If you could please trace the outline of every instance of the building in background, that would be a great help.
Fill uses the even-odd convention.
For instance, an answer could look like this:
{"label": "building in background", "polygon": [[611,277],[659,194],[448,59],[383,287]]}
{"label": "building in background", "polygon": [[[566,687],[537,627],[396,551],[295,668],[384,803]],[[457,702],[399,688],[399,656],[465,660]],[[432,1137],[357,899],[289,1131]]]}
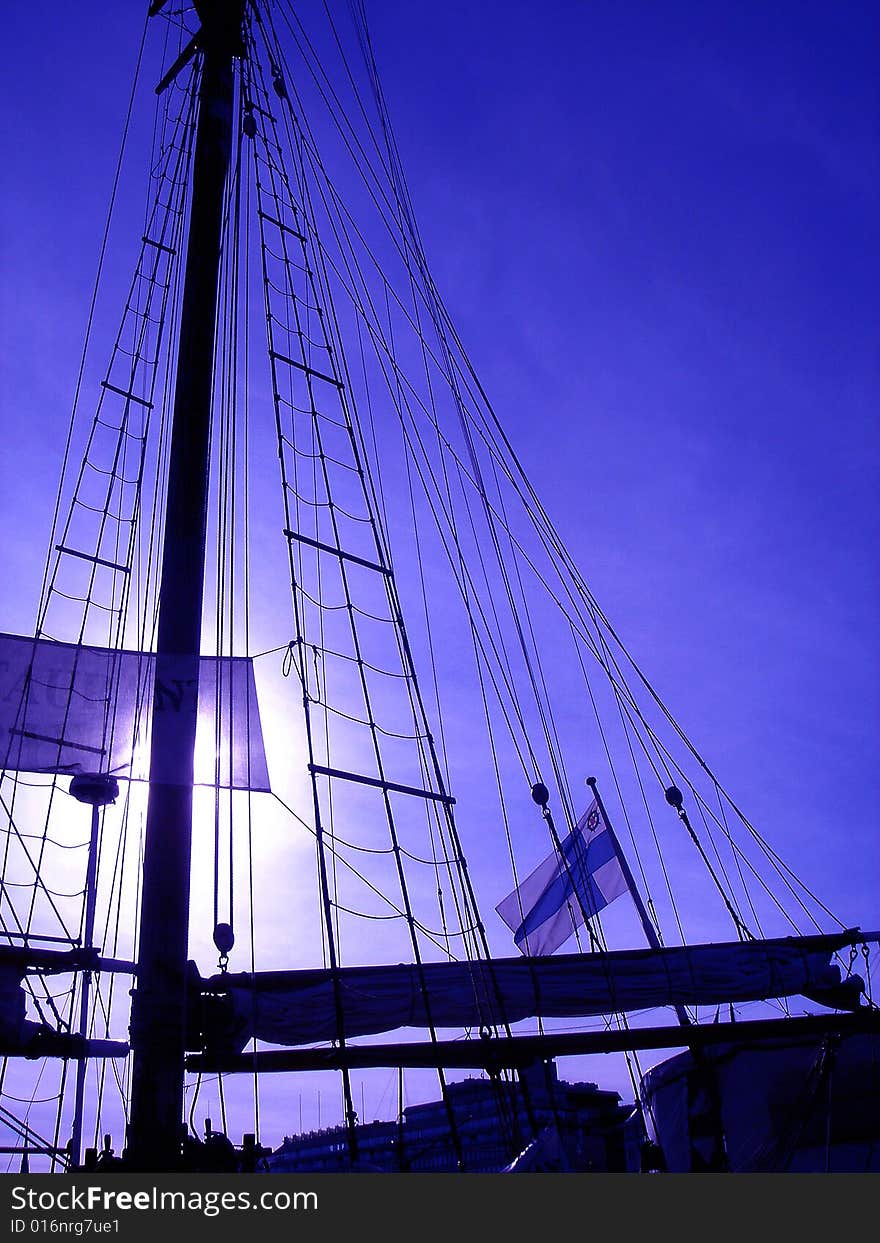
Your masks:
{"label": "building in background", "polygon": [[[447,1172],[457,1169],[449,1112],[454,1118],[466,1172],[499,1172],[512,1164],[512,1154],[521,1154],[513,1162],[517,1170],[560,1170],[610,1172],[638,1170],[642,1132],[637,1108],[622,1103],[618,1092],[600,1089],[595,1083],[569,1083],[558,1079],[553,1061],[530,1068],[523,1076],[524,1085],[488,1078],[471,1078],[449,1085],[446,1099],[408,1106],[399,1121],[376,1121],[358,1126],[358,1163],[362,1168],[382,1171]],[[340,1126],[288,1137],[268,1161],[272,1172],[319,1172],[349,1168],[346,1128]]]}

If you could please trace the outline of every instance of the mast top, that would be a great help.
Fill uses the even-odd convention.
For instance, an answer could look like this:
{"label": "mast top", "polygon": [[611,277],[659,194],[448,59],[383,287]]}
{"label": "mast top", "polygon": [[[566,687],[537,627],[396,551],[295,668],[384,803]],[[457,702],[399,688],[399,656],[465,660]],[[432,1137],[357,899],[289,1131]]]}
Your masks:
{"label": "mast top", "polygon": [[244,0],[194,0],[194,6],[201,23],[201,28],[197,36],[199,44],[208,51],[239,57],[244,51],[242,28],[244,16]]}

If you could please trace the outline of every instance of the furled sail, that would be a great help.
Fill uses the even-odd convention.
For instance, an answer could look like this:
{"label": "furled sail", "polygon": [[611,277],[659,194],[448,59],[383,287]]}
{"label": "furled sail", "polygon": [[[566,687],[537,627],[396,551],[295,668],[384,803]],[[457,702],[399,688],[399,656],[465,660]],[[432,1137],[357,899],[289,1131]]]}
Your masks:
{"label": "furled sail", "polygon": [[565,956],[383,966],[314,970],[214,976],[202,989],[223,1001],[206,1027],[207,1044],[241,1047],[251,1037],[273,1044],[295,1045],[339,1038],[337,1003],[346,1039],[406,1027],[475,1027],[516,1022],[529,1017],[569,1017],[605,1014],[666,1005],[710,1005],[757,1000],[820,991],[830,1004],[846,1005],[852,995],[841,986],[839,969],[829,961],[835,951],[854,942],[855,933]]}
{"label": "furled sail", "polygon": [[[151,717],[156,656],[150,653],[82,646],[0,633],[0,769],[53,773],[108,772],[122,778],[147,776],[137,770],[137,751],[146,752],[146,735]],[[165,658],[165,674],[159,685],[159,707],[167,713],[198,713],[195,783],[264,791],[270,789],[252,661],[246,657],[200,657],[195,671],[192,657]]]}

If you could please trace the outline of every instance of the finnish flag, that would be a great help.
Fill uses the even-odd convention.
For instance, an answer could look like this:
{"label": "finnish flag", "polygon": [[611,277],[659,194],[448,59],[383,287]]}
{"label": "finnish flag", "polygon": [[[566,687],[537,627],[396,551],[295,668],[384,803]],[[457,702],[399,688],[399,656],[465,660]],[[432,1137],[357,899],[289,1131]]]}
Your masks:
{"label": "finnish flag", "polygon": [[594,799],[574,828],[561,842],[561,851],[554,851],[495,909],[514,934],[515,945],[526,955],[550,955],[569,938],[577,928],[627,890],[627,884],[618,856],[614,839]]}

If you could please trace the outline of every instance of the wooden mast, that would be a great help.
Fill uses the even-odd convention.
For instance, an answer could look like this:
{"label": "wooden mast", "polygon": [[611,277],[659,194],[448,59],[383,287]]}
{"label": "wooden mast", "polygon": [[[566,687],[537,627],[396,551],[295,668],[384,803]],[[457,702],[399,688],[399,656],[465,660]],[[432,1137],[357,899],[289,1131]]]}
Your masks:
{"label": "wooden mast", "polygon": [[158,623],[155,687],[152,715],[150,786],[146,826],[137,986],[132,1009],[133,1080],[127,1158],[132,1169],[161,1172],[179,1167],[183,1097],[192,820],[193,757],[195,742],[209,478],[212,388],[225,187],[231,156],[234,95],[233,60],[242,50],[243,0],[195,0],[201,27],[197,40],[203,57],[174,400]]}

